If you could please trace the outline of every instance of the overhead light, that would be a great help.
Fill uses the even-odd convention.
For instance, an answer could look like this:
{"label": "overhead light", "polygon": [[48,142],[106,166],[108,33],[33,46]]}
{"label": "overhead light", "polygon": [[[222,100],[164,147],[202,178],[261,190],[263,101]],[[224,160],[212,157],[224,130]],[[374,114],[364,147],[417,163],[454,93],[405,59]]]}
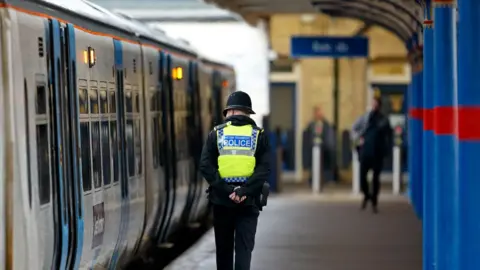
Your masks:
{"label": "overhead light", "polygon": [[315,21],[316,15],[314,14],[302,14],[300,17],[301,22],[306,23],[313,23]]}

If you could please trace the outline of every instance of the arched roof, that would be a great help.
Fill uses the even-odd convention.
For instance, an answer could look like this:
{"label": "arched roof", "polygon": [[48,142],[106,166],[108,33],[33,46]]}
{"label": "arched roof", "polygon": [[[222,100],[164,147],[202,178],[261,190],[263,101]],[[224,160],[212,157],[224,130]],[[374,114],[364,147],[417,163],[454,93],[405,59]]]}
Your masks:
{"label": "arched roof", "polygon": [[363,21],[368,24],[377,25],[391,31],[408,45],[413,37],[417,41],[421,40],[422,26],[424,16],[423,12],[424,1],[418,0],[294,0],[204,0],[207,2],[216,4],[223,8],[237,12],[245,17],[258,15],[261,16],[272,14],[285,13],[297,13],[320,12],[335,17],[341,17],[352,18]]}

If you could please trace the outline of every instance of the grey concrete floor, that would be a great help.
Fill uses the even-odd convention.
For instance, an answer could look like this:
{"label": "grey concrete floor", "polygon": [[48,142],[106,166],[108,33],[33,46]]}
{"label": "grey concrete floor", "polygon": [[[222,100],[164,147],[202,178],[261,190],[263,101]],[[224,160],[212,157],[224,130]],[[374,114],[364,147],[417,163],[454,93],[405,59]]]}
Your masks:
{"label": "grey concrete floor", "polygon": [[[272,197],[266,209],[261,213],[252,262],[252,270],[422,270],[421,223],[415,216],[411,207],[403,196],[384,195],[380,197],[379,214],[373,214],[370,209],[360,211],[360,197],[342,193],[334,193],[315,197],[309,193],[297,193]],[[199,241],[180,257],[166,268],[170,270],[215,270],[215,247],[212,229]]]}

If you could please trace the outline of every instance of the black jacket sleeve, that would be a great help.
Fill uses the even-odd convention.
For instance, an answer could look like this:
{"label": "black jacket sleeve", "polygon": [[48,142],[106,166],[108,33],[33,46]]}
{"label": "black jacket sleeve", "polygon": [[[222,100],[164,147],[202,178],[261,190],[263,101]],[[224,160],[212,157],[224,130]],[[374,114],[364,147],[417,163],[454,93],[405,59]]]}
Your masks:
{"label": "black jacket sleeve", "polygon": [[255,155],[256,161],[256,165],[254,171],[252,175],[246,183],[239,189],[235,190],[236,194],[240,196],[247,195],[245,196],[255,197],[260,195],[263,185],[268,179],[270,172],[270,149],[269,142],[268,138],[262,130],[258,138],[258,142],[256,151]]}
{"label": "black jacket sleeve", "polygon": [[212,188],[216,189],[220,194],[223,193],[227,196],[233,192],[234,187],[228,184],[220,178],[218,171],[218,155],[219,157],[218,149],[216,143],[216,131],[211,131],[208,136],[207,140],[204,145],[202,150],[199,167],[201,173],[206,180]]}

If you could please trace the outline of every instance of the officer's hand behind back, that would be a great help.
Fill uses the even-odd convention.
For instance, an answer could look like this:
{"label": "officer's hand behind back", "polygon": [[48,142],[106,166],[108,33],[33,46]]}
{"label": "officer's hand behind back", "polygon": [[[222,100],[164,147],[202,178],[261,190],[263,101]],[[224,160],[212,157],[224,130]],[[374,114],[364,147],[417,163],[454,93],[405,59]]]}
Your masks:
{"label": "officer's hand behind back", "polygon": [[240,203],[244,201],[246,198],[246,196],[242,196],[242,197],[239,196],[234,192],[230,194],[229,197],[232,200],[236,203]]}

